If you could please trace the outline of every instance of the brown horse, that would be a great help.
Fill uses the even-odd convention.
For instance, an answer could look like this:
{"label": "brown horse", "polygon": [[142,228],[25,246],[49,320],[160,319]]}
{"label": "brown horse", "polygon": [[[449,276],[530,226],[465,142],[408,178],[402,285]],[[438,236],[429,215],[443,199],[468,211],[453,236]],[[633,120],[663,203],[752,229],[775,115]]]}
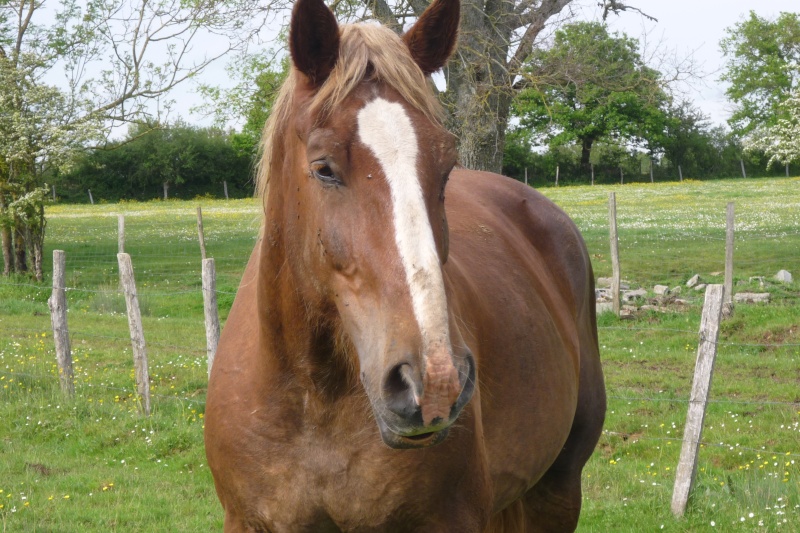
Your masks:
{"label": "brown horse", "polygon": [[253,252],[221,338],[208,389],[205,438],[208,460],[225,513],[225,531],[372,531],[399,532],[570,531],[576,528],[581,504],[581,472],[599,437],[605,413],[605,395],[597,342],[592,268],[579,231],[564,213],[535,191],[505,177],[456,168],[455,139],[445,130],[428,75],[442,67],[456,44],[459,0],[436,0],[402,38],[377,25],[340,26],[321,0],[298,0],[291,19],[290,46],[293,67],[266,126],[259,180],[265,215],[261,236]]}

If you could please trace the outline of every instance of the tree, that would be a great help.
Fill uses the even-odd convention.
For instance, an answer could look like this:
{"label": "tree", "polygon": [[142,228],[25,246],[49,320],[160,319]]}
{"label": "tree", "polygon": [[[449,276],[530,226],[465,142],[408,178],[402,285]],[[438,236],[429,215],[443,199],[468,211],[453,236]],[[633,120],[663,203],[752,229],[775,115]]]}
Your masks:
{"label": "tree", "polygon": [[[258,0],[205,0],[197,2],[177,0],[61,0],[57,7],[45,9],[45,2],[34,0],[0,0],[0,99],[3,111],[0,121],[0,158],[3,162],[0,178],[0,220],[4,221],[1,236],[6,271],[25,271],[27,267],[26,249],[30,248],[32,256],[40,258],[45,226],[43,209],[34,210],[42,219],[38,221],[22,218],[8,210],[17,199],[27,196],[41,186],[46,173],[68,166],[77,150],[109,133],[113,126],[130,121],[154,122],[170,108],[169,91],[202,70],[213,61],[244,45],[261,26],[259,13],[268,8],[259,6]],[[214,52],[196,53],[194,47],[203,40],[211,42]],[[41,265],[33,263],[36,279],[42,278]],[[44,83],[60,76],[61,82],[55,85]],[[11,260],[12,239],[16,258]]]}
{"label": "tree", "polygon": [[800,161],[800,89],[779,105],[778,113],[779,117],[775,124],[757,129],[745,139],[744,146],[748,151],[763,151],[769,158],[767,167],[777,164],[787,165]]}
{"label": "tree", "polygon": [[800,13],[781,13],[777,19],[772,21],[760,17],[752,10],[747,19],[726,30],[727,36],[719,43],[726,59],[725,71],[720,79],[731,83],[725,94],[737,107],[728,122],[738,135],[745,135],[759,127],[775,125],[781,117],[781,104],[799,87],[800,79]]}
{"label": "tree", "polygon": [[661,74],[645,65],[639,53],[637,41],[622,35],[610,35],[603,24],[595,22],[582,22],[566,25],[557,31],[552,48],[534,51],[526,66],[530,85],[516,97],[514,111],[520,118],[520,126],[533,129],[552,145],[561,145],[576,141],[581,147],[580,168],[588,176],[592,146],[600,139],[622,138],[631,143],[638,142],[646,145],[652,154],[664,143],[661,135],[666,118],[661,108],[668,98],[661,86]]}
{"label": "tree", "polygon": [[59,188],[65,195],[78,195],[85,199],[85,189],[91,189],[96,197],[106,199],[150,199],[159,195],[165,199],[180,192],[185,197],[215,190],[221,192],[223,180],[239,193],[252,188],[248,184],[251,174],[252,157],[250,153],[241,154],[234,145],[232,135],[217,128],[196,128],[179,121],[174,124],[161,126],[156,124],[134,125],[130,127],[127,137],[98,149],[89,151],[80,158],[72,169],[60,177]]}

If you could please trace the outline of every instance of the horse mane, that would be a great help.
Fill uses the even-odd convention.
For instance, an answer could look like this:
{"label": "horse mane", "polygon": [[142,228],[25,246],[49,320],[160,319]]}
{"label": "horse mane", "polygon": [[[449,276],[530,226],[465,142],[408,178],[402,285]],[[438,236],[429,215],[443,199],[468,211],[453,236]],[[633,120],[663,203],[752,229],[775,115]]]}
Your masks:
{"label": "horse mane", "polygon": [[[312,116],[317,116],[317,123],[323,123],[337,106],[342,103],[364,79],[374,79],[386,84],[398,92],[402,98],[436,124],[443,125],[443,114],[442,109],[432,90],[432,84],[415,62],[402,39],[392,31],[378,24],[360,23],[341,26],[339,55],[336,64],[327,79],[312,98],[309,107]],[[293,68],[280,90],[264,128],[260,145],[261,158],[257,170],[257,193],[266,204],[269,184],[274,165],[278,164],[284,151],[283,138],[293,116],[295,90],[300,74]]]}

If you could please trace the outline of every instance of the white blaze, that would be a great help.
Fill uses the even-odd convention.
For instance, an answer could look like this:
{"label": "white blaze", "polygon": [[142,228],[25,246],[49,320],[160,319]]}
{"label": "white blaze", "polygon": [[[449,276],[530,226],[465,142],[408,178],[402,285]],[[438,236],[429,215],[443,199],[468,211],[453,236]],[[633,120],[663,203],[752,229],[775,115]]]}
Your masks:
{"label": "white blaze", "polygon": [[410,291],[414,314],[420,329],[425,349],[441,344],[449,349],[449,335],[446,300],[440,264],[430,223],[420,184],[417,168],[418,142],[411,120],[401,105],[377,97],[358,112],[358,134],[362,143],[371,150],[380,164],[390,188],[395,239]]}

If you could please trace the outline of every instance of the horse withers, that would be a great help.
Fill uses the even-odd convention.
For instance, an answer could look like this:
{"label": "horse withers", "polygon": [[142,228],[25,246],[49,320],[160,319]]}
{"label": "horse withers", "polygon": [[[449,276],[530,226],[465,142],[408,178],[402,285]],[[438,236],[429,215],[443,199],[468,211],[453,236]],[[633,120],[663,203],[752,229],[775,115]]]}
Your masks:
{"label": "horse withers", "polygon": [[459,0],[435,0],[403,37],[375,24],[339,25],[322,0],[298,0],[293,10],[289,38],[293,68],[276,101],[264,133],[259,185],[264,207],[264,223],[223,332],[209,382],[205,436],[208,461],[225,514],[225,531],[533,532],[575,530],[581,506],[581,472],[599,438],[605,411],[605,393],[598,351],[591,263],[578,230],[565,214],[533,189],[501,176],[458,168],[454,138],[442,126],[442,112],[433,94],[429,76],[444,65],[455,46],[459,17]]}

